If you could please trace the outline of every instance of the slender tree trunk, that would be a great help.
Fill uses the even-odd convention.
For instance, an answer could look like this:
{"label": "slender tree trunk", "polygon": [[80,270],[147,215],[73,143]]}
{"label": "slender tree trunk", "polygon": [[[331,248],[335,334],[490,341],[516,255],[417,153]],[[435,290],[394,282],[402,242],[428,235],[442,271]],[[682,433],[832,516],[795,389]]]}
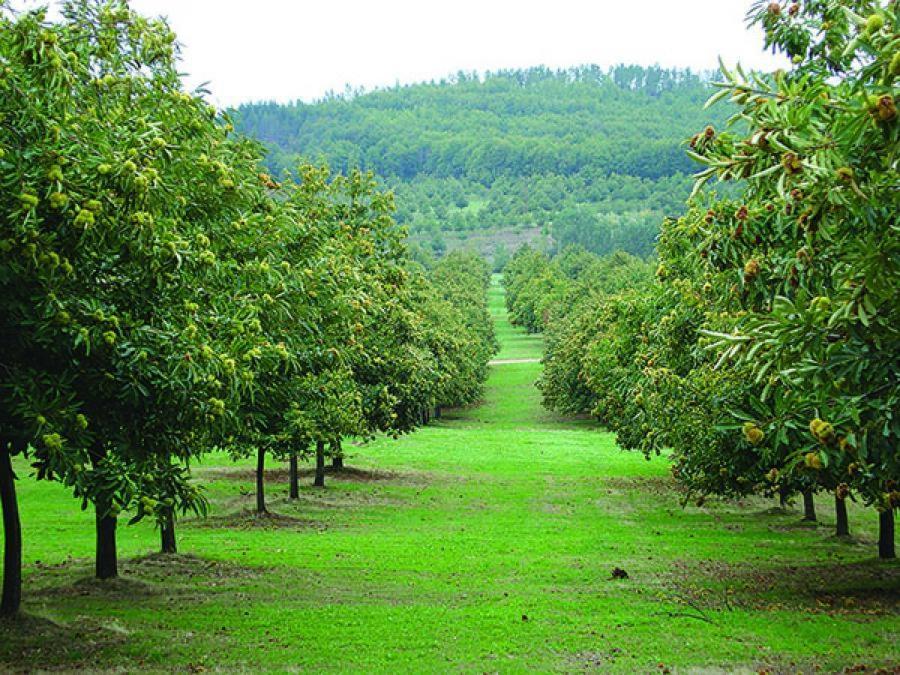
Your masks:
{"label": "slender tree trunk", "polygon": [[846,537],[850,536],[849,522],[847,509],[846,500],[839,497],[835,496],[836,518],[836,536],[841,537]]}
{"label": "slender tree trunk", "polygon": [[291,452],[289,460],[289,480],[290,484],[289,488],[290,494],[290,499],[299,499],[299,482],[298,459],[298,455],[296,450]]}
{"label": "slender tree trunk", "polygon": [[268,513],[265,500],[265,484],[264,480],[265,460],[265,450],[262,448],[258,448],[257,453],[256,484],[256,509],[258,514],[264,514]]}
{"label": "slender tree trunk", "polygon": [[11,463],[11,456],[6,447],[0,446],[0,503],[2,507],[4,542],[4,552],[2,596],[0,596],[0,616],[12,616],[18,613],[21,601],[22,535],[15,484],[15,477]]}
{"label": "slender tree trunk", "polygon": [[161,541],[161,552],[165,554],[177,554],[177,547],[175,525],[175,515],[172,509],[168,510],[160,527]]}
{"label": "slender tree trunk", "polygon": [[314,482],[314,486],[319,487],[325,487],[325,463],[324,442],[318,441],[316,445],[316,466]]}
{"label": "slender tree trunk", "polygon": [[895,541],[895,525],[894,512],[893,508],[889,508],[879,514],[879,557],[883,559],[891,559],[896,558]]}
{"label": "slender tree trunk", "polygon": [[803,492],[804,514],[804,521],[816,522],[817,518],[814,500],[814,494],[812,489],[808,489]]}
{"label": "slender tree trunk", "polygon": [[341,441],[335,441],[332,445],[332,468],[336,470],[344,470],[344,459]]}
{"label": "slender tree trunk", "polygon": [[[116,532],[117,526],[117,517],[110,512],[113,504],[105,501],[96,501],[95,507],[96,548],[95,559],[95,574],[98,579],[109,579],[118,577]],[[106,448],[99,442],[88,451],[95,469],[106,455]]]}
{"label": "slender tree trunk", "polygon": [[440,406],[436,406],[434,410],[434,418],[438,420],[441,419],[442,411]]}
{"label": "slender tree trunk", "polygon": [[100,579],[110,579],[118,576],[116,541],[117,517],[107,513],[111,505],[104,503],[100,503],[95,506],[96,518],[96,563],[95,567],[96,577]]}
{"label": "slender tree trunk", "polygon": [[788,500],[788,491],[783,487],[779,489],[779,505],[782,509],[786,508]]}

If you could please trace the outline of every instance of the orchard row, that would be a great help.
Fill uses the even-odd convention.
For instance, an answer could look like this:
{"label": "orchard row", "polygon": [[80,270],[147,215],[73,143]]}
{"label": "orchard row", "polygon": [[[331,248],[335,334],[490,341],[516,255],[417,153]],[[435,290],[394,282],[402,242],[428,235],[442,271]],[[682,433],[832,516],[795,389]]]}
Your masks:
{"label": "orchard row", "polygon": [[[767,44],[791,56],[794,68],[769,76],[723,71],[724,79],[712,101],[728,98],[741,109],[724,131],[709,127],[690,140],[691,155],[705,166],[685,217],[663,223],[655,279],[624,258],[587,261],[584,254],[570,251],[552,260],[526,249],[513,256],[505,275],[513,320],[547,335],[545,370],[540,383],[546,406],[567,413],[590,413],[617,433],[620,445],[650,454],[671,449],[674,475],[699,504],[709,495],[803,495],[808,517],[815,517],[813,494],[826,491],[835,498],[838,534],[847,535],[846,499],[857,500],[877,510],[880,524],[879,553],[894,558],[894,513],[900,506],[900,200],[898,173],[900,128],[896,82],[900,74],[900,21],[898,4],[805,2],[801,4],[757,3],[752,19],[765,28]],[[724,199],[700,187],[711,178],[738,183],[737,198]]]}
{"label": "orchard row", "polygon": [[207,510],[202,488],[190,477],[189,463],[212,449],[257,456],[261,477],[266,455],[292,461],[315,453],[320,484],[326,453],[340,457],[340,439],[409,433],[442,406],[460,406],[478,400],[496,344],[486,304],[489,269],[481,259],[461,254],[448,257],[429,274],[406,257],[403,229],[392,220],[392,195],[378,190],[371,177],[357,172],[332,178],[324,167],[300,166],[298,181],[277,179],[260,171],[263,150],[255,143],[234,134],[229,119],[181,87],[175,37],[164,22],[144,19],[122,3],[75,0],[65,3],[62,20],[50,23],[41,11],[17,14],[0,1],[0,454],[5,551],[2,614],[16,613],[21,597],[21,539],[12,457],[26,454],[38,479],[63,482],[83,507],[96,509],[98,577],[116,575],[116,520],[123,512],[159,524],[164,549],[175,550],[175,516]]}

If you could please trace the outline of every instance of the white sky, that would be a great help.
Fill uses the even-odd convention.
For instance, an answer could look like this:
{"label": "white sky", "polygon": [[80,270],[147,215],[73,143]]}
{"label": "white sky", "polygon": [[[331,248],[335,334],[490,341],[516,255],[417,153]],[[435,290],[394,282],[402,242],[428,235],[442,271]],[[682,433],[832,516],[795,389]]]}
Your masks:
{"label": "white sky", "polygon": [[[456,72],[545,65],[554,68],[592,63],[606,66],[622,63],[711,69],[720,55],[730,64],[739,61],[746,67],[772,69],[786,64],[763,51],[761,32],[745,28],[744,16],[752,0],[315,0],[132,0],[132,7],[145,14],[167,16],[183,45],[184,66],[189,87],[209,80],[215,102],[221,106],[260,100],[314,100],[330,90],[342,92],[346,85],[372,87],[437,79]],[[16,7],[48,4],[37,0],[13,0]]]}

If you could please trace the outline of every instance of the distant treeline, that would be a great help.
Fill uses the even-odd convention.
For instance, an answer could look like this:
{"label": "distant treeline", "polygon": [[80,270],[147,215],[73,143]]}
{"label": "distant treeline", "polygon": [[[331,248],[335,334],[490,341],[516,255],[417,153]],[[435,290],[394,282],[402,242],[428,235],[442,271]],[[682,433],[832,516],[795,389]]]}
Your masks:
{"label": "distant treeline", "polygon": [[334,170],[345,172],[354,167],[375,171],[397,193],[398,219],[414,232],[460,231],[536,225],[546,226],[561,244],[578,243],[601,254],[619,248],[642,256],[651,252],[661,216],[679,214],[691,184],[687,175],[694,169],[684,152],[683,141],[705,125],[720,123],[728,111],[705,112],[702,105],[710,92],[707,76],[687,70],[619,66],[607,70],[589,66],[564,70],[537,68],[474,75],[465,73],[436,82],[328,97],[311,104],[260,103],[242,106],[236,113],[238,127],[270,147],[269,168],[276,173],[292,169],[300,158],[326,161]]}

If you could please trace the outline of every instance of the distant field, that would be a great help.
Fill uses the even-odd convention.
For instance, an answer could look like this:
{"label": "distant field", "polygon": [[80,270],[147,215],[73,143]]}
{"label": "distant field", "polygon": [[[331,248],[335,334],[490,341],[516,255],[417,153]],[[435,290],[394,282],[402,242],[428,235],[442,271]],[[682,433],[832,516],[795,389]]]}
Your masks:
{"label": "distant field", "polygon": [[[305,486],[298,502],[287,500],[285,469],[275,466],[268,475],[275,518],[258,519],[247,512],[253,501],[252,464],[214,455],[197,470],[213,503],[211,518],[181,523],[180,557],[155,557],[156,533],[147,525],[119,528],[124,578],[104,584],[90,579],[94,523],[59,485],[33,482],[19,463],[26,550],[26,622],[0,627],[0,671],[39,669],[406,672],[469,671],[487,672],[564,671],[662,672],[667,670],[807,672],[900,664],[900,566],[872,558],[875,520],[869,509],[850,511],[856,539],[846,544],[831,537],[831,512],[822,501],[819,526],[802,524],[799,512],[756,499],[682,508],[664,458],[646,459],[618,449],[612,436],[587,421],[562,420],[542,410],[534,383],[540,363],[494,366],[483,405],[445,414],[442,420],[408,437],[349,448],[350,471],[331,475],[324,491]],[[540,354],[540,337],[526,336],[508,324],[496,277],[490,296],[504,358],[534,358]],[[628,578],[611,577],[618,567]]]}

